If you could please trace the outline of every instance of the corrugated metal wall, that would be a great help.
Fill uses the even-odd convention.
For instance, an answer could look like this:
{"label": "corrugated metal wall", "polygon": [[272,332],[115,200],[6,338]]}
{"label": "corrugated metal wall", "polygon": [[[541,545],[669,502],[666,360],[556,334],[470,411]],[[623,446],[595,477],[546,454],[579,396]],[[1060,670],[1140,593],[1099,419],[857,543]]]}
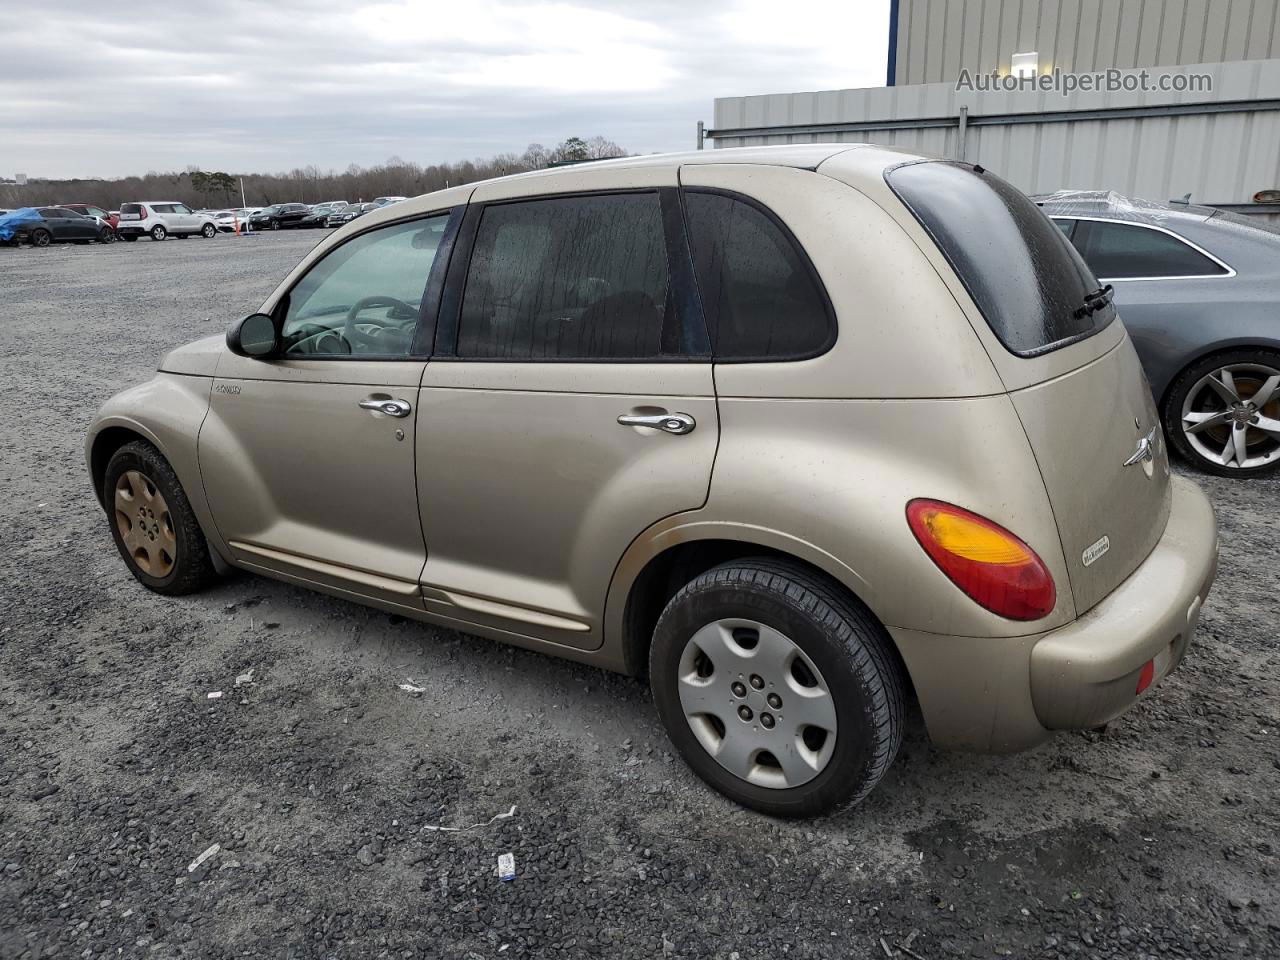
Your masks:
{"label": "corrugated metal wall", "polygon": [[1094,72],[1114,67],[1127,68],[1222,62],[1280,57],[1280,4],[1275,0],[899,0],[895,83],[902,85],[955,81],[961,71],[1009,73],[1012,53],[1038,51],[1041,73],[1056,67],[1066,72]]}
{"label": "corrugated metal wall", "polygon": [[[970,110],[963,159],[985,165],[1030,194],[1063,189],[1113,189],[1131,196],[1165,200],[1191,193],[1195,200],[1210,203],[1245,203],[1259,190],[1280,188],[1280,59],[1199,66],[1214,78],[1213,94],[1052,94],[1017,92],[976,93],[956,90],[951,83],[716,99],[713,138],[716,147],[799,142],[871,142],[901,146],[918,153],[959,157],[958,115],[963,105]],[[1165,107],[1197,111],[1181,115],[1068,120],[1074,111],[1131,110],[1139,107]],[[1027,115],[1044,112],[1065,119],[1025,122]]]}

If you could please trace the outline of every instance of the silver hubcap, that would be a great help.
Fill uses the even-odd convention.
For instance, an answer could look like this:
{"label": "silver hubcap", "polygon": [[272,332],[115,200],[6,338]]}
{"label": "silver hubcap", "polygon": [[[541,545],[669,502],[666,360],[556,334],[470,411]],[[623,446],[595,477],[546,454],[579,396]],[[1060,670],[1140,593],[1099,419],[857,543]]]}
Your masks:
{"label": "silver hubcap", "polygon": [[1242,363],[1225,366],[1201,378],[1187,394],[1181,414],[1182,430],[1189,444],[1208,461],[1230,468],[1254,468],[1274,462],[1280,457],[1280,371],[1261,364]]}
{"label": "silver hubcap", "polygon": [[757,622],[743,619],[724,619],[707,624],[692,635],[680,657],[678,685],[681,705],[693,734],[712,757],[730,773],[755,785],[777,789],[796,787],[814,778],[827,766],[834,751],[837,727],[835,704],[821,673],[799,646],[777,630]]}

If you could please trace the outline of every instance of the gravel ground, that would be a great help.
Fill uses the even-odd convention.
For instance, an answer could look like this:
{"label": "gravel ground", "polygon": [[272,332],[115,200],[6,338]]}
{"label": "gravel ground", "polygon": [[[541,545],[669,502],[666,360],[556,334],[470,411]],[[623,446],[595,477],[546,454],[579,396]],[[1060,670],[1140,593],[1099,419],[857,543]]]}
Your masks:
{"label": "gravel ground", "polygon": [[[1183,669],[1104,734],[1066,735],[1027,755],[991,758],[935,751],[913,719],[901,757],[863,806],[820,821],[780,823],[734,807],[706,789],[671,753],[643,683],[404,620],[268,580],[240,575],[209,593],[174,601],[147,592],[127,575],[88,487],[80,443],[97,404],[125,385],[149,376],[163,349],[214,331],[254,309],[319,233],[0,251],[0,404],[0,957],[597,957],[796,958],[827,957],[1280,957],[1280,645],[1276,575],[1277,481],[1229,482],[1203,477],[1224,529],[1221,574]],[[514,853],[517,879],[499,883],[494,864],[500,853]],[[216,843],[217,851],[192,872],[187,866]],[[400,690],[409,677],[426,692]]]}

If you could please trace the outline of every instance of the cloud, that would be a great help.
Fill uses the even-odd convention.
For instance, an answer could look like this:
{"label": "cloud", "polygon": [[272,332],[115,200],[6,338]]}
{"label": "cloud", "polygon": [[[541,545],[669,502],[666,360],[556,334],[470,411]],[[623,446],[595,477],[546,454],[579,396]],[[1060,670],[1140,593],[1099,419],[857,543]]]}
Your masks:
{"label": "cloud", "polygon": [[81,0],[28,7],[3,44],[5,95],[0,101],[0,175],[111,176],[195,166],[248,172],[284,170],[312,164],[327,170],[380,162],[393,154],[428,164],[521,150],[530,142],[554,143],[572,135],[603,135],[638,153],[689,148],[698,119],[710,122],[714,97],[883,84],[889,0],[661,0],[545,2],[538,0],[397,0],[339,3],[320,0],[226,0],[199,5],[146,0],[125,5]]}

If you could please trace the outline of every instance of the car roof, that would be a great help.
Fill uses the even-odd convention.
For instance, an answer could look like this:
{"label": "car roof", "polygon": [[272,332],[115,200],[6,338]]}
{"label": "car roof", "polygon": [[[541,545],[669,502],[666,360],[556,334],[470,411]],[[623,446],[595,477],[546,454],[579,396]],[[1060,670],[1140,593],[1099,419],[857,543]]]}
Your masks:
{"label": "car roof", "polygon": [[[591,161],[519,173],[464,185],[468,190],[498,181],[533,182],[563,178],[569,181],[587,168],[630,169],[638,170],[673,169],[696,164],[747,164],[781,166],[814,171],[833,157],[841,156],[842,166],[837,177],[857,187],[865,180],[882,180],[885,169],[897,164],[934,158],[915,153],[905,153],[896,148],[864,143],[806,143],[717,149],[637,156]],[[438,204],[440,195],[454,195],[462,186],[404,199],[386,219],[401,218],[430,210]],[[858,157],[856,162],[846,162],[846,158]],[[381,196],[375,200],[392,199]],[[543,192],[534,188],[531,193]]]}
{"label": "car roof", "polygon": [[1032,199],[1049,215],[1091,216],[1145,223],[1158,223],[1168,220],[1206,220],[1217,212],[1215,208],[1195,204],[1178,202],[1164,202],[1128,197],[1113,191],[1064,190],[1049,194],[1034,195]]}

